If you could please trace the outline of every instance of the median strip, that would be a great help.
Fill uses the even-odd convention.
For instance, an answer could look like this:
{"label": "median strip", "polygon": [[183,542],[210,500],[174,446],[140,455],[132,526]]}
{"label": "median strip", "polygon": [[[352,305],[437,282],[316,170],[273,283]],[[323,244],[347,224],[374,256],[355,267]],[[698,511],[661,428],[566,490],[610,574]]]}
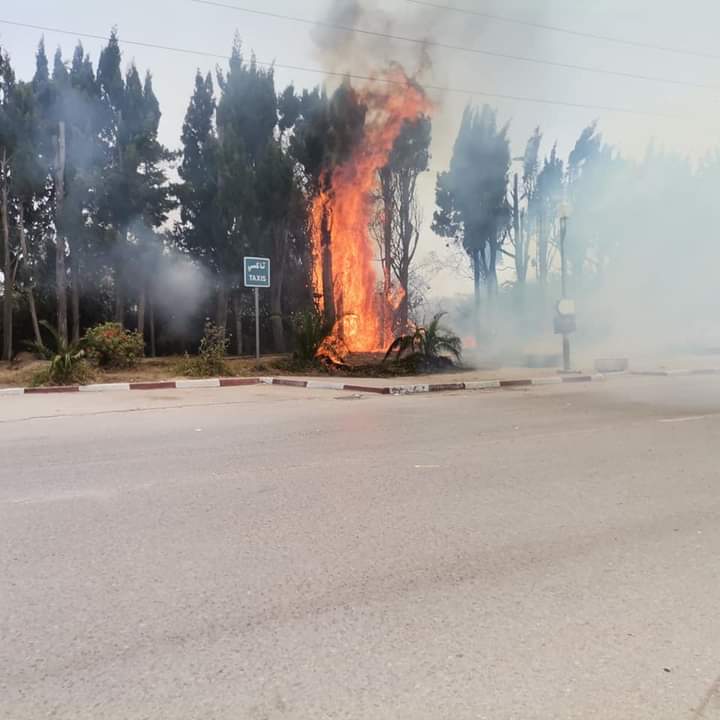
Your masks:
{"label": "median strip", "polygon": [[514,389],[568,383],[583,383],[605,379],[603,374],[555,377],[524,378],[516,379],[499,379],[463,382],[403,384],[381,386],[279,377],[231,378],[185,379],[165,381],[153,381],[45,387],[0,389],[0,395],[15,396],[19,395],[106,392],[175,390],[183,390],[237,387],[263,384],[284,387],[320,390],[342,391],[384,395],[399,395],[501,389]]}

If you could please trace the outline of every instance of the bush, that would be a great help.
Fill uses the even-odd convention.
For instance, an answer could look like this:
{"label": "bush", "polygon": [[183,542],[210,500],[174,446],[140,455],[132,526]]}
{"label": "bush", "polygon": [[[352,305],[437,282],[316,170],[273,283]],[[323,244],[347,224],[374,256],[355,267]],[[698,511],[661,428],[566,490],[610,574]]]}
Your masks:
{"label": "bush", "polygon": [[314,309],[299,314],[294,317],[294,332],[295,346],[294,359],[301,364],[308,364],[314,362],[323,343],[332,330],[332,326],[326,322],[320,310]]}
{"label": "bush", "polygon": [[92,369],[85,359],[72,360],[68,363],[66,358],[61,358],[57,356],[58,360],[53,359],[49,367],[38,371],[34,373],[30,381],[30,387],[72,385],[78,385],[85,384],[94,379]]}
{"label": "bush", "polygon": [[205,325],[204,335],[200,344],[198,356],[193,358],[186,356],[180,371],[185,375],[190,376],[209,377],[220,376],[229,374],[225,359],[228,343],[225,333],[225,329],[217,326],[208,320]]}
{"label": "bush", "polygon": [[144,355],[144,341],[141,333],[125,330],[119,323],[105,323],[96,326],[87,331],[85,338],[85,342],[88,358],[101,367],[114,368],[133,368]]}
{"label": "bush", "polygon": [[412,333],[396,337],[385,355],[385,362],[395,353],[396,360],[415,367],[420,371],[427,371],[445,369],[453,366],[453,359],[459,363],[462,355],[462,341],[456,334],[442,326],[440,322],[445,313],[437,313],[428,325],[415,327]]}
{"label": "bush", "polygon": [[54,328],[47,321],[42,321],[40,325],[50,333],[51,341],[47,344],[30,344],[31,348],[50,362],[48,367],[36,373],[32,378],[31,382],[32,386],[49,385],[63,385],[80,384],[92,379],[92,373],[85,359],[84,341],[77,343],[70,343],[62,339]]}

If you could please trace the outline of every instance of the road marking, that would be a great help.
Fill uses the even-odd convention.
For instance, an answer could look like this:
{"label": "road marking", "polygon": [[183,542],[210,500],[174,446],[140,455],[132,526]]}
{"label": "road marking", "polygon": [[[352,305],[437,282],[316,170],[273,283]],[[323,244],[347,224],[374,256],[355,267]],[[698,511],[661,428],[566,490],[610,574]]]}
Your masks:
{"label": "road marking", "polygon": [[702,415],[698,416],[691,416],[672,418],[668,418],[659,420],[660,423],[678,423],[691,422],[703,420],[708,418],[715,417],[712,415]]}

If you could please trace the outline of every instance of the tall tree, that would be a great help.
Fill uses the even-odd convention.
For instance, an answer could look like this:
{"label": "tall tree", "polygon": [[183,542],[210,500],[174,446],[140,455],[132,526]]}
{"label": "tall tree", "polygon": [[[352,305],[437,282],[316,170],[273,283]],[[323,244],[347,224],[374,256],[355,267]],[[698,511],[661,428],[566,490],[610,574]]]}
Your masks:
{"label": "tall tree", "polygon": [[601,256],[612,255],[611,245],[623,234],[618,221],[622,214],[622,208],[630,190],[626,175],[627,165],[615,149],[605,143],[594,123],[583,130],[568,159],[567,174],[567,195],[572,211],[572,216],[568,232],[567,254],[572,274],[581,278],[586,269],[597,270],[602,268],[604,260]]}
{"label": "tall tree", "polygon": [[100,100],[100,94],[92,64],[82,45],[78,43],[74,52],[64,96],[64,114],[66,125],[66,156],[64,217],[70,264],[70,308],[72,335],[74,342],[80,339],[80,320],[81,272],[94,244],[99,244],[101,236],[96,220],[97,206],[97,195],[104,155],[100,138],[103,128],[103,112]]}
{"label": "tall tree", "polygon": [[138,165],[134,172],[133,177],[140,213],[135,223],[136,230],[134,236],[136,250],[133,259],[133,266],[138,270],[135,274],[139,282],[135,288],[138,307],[137,328],[143,334],[145,321],[144,314],[148,290],[147,285],[149,277],[144,271],[142,245],[156,245],[155,231],[167,221],[169,214],[176,206],[167,177],[167,165],[175,156],[159,142],[158,135],[161,116],[160,106],[154,91],[151,74],[148,70],[143,81],[141,115],[135,142],[138,159]]}
{"label": "tall tree", "polygon": [[535,199],[539,166],[539,154],[542,137],[540,129],[536,128],[527,143],[523,157],[522,185],[520,189],[517,174],[514,176],[512,192],[512,211],[513,229],[512,236],[516,274],[517,280],[520,285],[525,285],[530,261],[530,247],[532,238],[536,232],[536,219],[534,211]]}
{"label": "tall tree", "polygon": [[315,280],[321,281],[323,292],[322,302],[326,321],[332,325],[336,318],[334,298],[334,281],[332,257],[332,237],[329,204],[333,191],[333,172],[347,159],[362,137],[367,109],[347,79],[328,97],[325,91],[318,88],[304,92],[298,100],[283,95],[280,105],[281,123],[294,126],[290,147],[291,153],[303,170],[307,193],[311,199],[322,198],[320,217],[310,217],[310,221],[320,226],[323,277]]}
{"label": "tall tree", "polygon": [[18,83],[15,88],[15,125],[17,142],[11,163],[11,174],[10,193],[15,213],[14,219],[16,242],[15,278],[27,300],[36,343],[42,344],[35,300],[36,263],[43,250],[43,236],[38,237],[34,232],[28,233],[28,227],[32,228],[34,223],[42,223],[45,218],[44,208],[47,202],[47,166],[38,152],[40,127],[37,121],[35,97],[32,85],[27,83]]}
{"label": "tall tree", "polygon": [[7,361],[12,360],[13,342],[13,278],[14,274],[13,259],[13,249],[11,244],[10,221],[11,210],[9,185],[11,180],[11,159],[17,143],[17,136],[15,116],[15,103],[16,87],[15,78],[8,55],[0,51],[0,218],[2,233],[0,240],[2,241],[3,309],[2,319],[3,339],[2,358]]}
{"label": "tall tree", "polygon": [[506,192],[510,161],[510,149],[506,126],[499,128],[495,111],[486,105],[480,110],[468,105],[465,111],[454,148],[449,171],[438,174],[436,200],[438,208],[434,215],[433,230],[440,235],[460,242],[470,257],[473,269],[475,294],[476,324],[479,320],[481,279],[485,281],[490,297],[497,291],[496,267],[498,254],[509,219],[509,211]]}
{"label": "tall tree", "polygon": [[[41,160],[35,93],[31,84],[16,81],[8,56],[0,54],[0,219],[2,230],[3,317],[3,359],[11,360],[13,352],[13,312],[19,280],[27,297],[36,340],[40,339],[32,283],[32,260],[26,233],[27,217],[33,215],[41,202],[40,198],[45,192],[45,169]],[[44,52],[42,45],[38,55],[39,66],[43,67]]]}
{"label": "tall tree", "polygon": [[101,135],[104,146],[105,160],[102,179],[100,185],[99,218],[108,234],[114,237],[111,265],[114,269],[113,276],[115,295],[115,320],[124,323],[124,246],[127,240],[128,227],[132,214],[129,204],[128,190],[124,173],[127,135],[124,131],[123,119],[126,91],[121,68],[121,54],[117,32],[113,29],[108,44],[101,52],[98,63],[97,79],[103,110],[103,127]]}
{"label": "tall tree", "polygon": [[287,270],[289,263],[296,214],[302,211],[302,201],[295,180],[293,161],[277,141],[269,141],[257,170],[257,196],[261,225],[269,236],[267,245],[270,251],[273,264],[273,280],[270,291],[270,315],[275,351],[284,352],[286,348],[283,320],[283,298]]}
{"label": "tall tree", "polygon": [[198,69],[195,79],[195,88],[186,113],[181,135],[182,151],[182,160],[178,170],[181,180],[176,190],[180,203],[180,220],[176,232],[179,243],[216,275],[220,274],[222,258],[221,250],[224,240],[224,229],[221,222],[219,200],[219,146],[214,119],[216,106],[212,77],[208,73],[204,78]]}
{"label": "tall tree", "polygon": [[552,253],[558,226],[558,215],[559,207],[564,194],[565,170],[563,160],[559,157],[556,143],[551,150],[550,155],[545,158],[543,166],[538,175],[532,202],[530,206],[530,213],[537,230],[537,253],[536,266],[538,279],[542,287],[546,285],[552,261]]}
{"label": "tall tree", "polygon": [[131,64],[123,80],[120,68],[121,58],[117,34],[113,31],[107,47],[103,49],[99,60],[97,80],[106,116],[103,133],[106,157],[99,216],[108,230],[116,236],[114,256],[115,320],[124,324],[128,289],[141,295],[144,289],[131,286],[132,269],[136,266],[138,247],[144,232],[160,225],[166,218],[172,206],[165,165],[172,155],[158,142],[160,111],[149,74],[142,83],[136,65]]}
{"label": "tall tree", "polygon": [[248,251],[256,253],[262,252],[263,238],[259,221],[259,211],[256,190],[257,169],[269,142],[273,139],[278,123],[277,100],[272,69],[262,70],[252,55],[248,64],[243,58],[240,40],[237,36],[234,42],[227,73],[218,71],[218,82],[222,93],[216,111],[219,148],[218,179],[218,197],[224,236],[218,248],[218,301],[217,324],[222,327],[226,326],[229,293],[234,289],[240,293],[240,283],[242,258]]}
{"label": "tall tree", "polygon": [[67,95],[69,87],[69,75],[59,48],[54,57],[52,81],[53,85],[53,96],[52,131],[58,133],[54,136],[55,148],[54,175],[54,186],[56,213],[55,218],[56,239],[55,248],[55,273],[57,308],[57,332],[62,341],[68,343],[67,284],[66,258],[67,250],[65,213],[67,144]]}
{"label": "tall tree", "polygon": [[387,165],[379,171],[382,208],[382,233],[381,252],[384,275],[384,290],[387,298],[390,294],[393,275],[401,287],[401,297],[397,314],[397,329],[401,334],[407,331],[409,308],[411,304],[410,269],[417,250],[422,219],[417,198],[417,181],[421,174],[427,171],[430,159],[431,121],[429,117],[424,116],[412,122],[406,122],[394,145]]}

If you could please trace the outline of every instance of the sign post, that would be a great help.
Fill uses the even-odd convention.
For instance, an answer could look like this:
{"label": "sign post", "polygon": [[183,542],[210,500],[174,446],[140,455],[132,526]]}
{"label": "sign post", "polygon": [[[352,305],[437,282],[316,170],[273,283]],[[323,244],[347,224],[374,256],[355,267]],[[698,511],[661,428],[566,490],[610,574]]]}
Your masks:
{"label": "sign post", "polygon": [[253,288],[254,292],[255,309],[256,360],[259,364],[260,356],[260,328],[259,305],[259,288],[268,288],[271,286],[270,263],[270,258],[244,257],[244,285],[248,288]]}

